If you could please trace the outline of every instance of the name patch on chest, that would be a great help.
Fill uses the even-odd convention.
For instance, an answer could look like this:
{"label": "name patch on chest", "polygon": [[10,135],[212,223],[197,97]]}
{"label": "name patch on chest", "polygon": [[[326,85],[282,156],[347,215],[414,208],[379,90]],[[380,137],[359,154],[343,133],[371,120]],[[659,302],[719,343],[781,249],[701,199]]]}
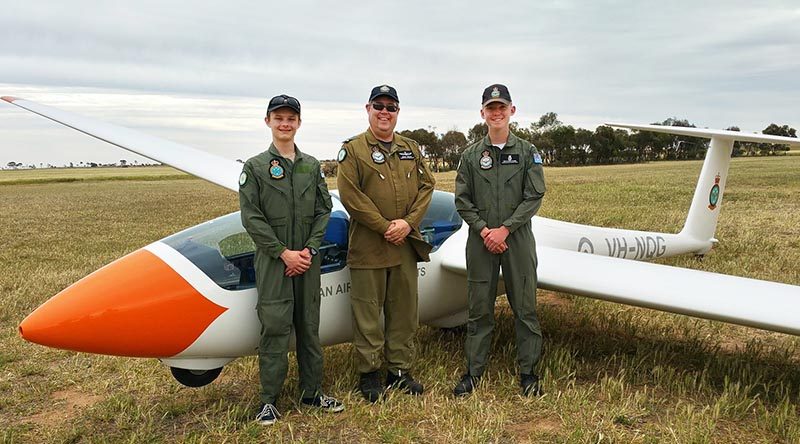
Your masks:
{"label": "name patch on chest", "polygon": [[406,150],[404,151],[399,151],[397,152],[399,160],[414,160],[415,158],[412,150]]}
{"label": "name patch on chest", "polygon": [[500,157],[500,164],[503,165],[515,165],[520,163],[520,161],[519,154],[502,154]]}

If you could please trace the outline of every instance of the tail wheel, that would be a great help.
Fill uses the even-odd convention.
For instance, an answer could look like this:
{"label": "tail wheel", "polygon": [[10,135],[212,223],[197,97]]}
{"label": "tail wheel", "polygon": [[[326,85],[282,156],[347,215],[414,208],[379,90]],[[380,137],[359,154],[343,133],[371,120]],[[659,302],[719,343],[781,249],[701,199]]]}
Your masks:
{"label": "tail wheel", "polygon": [[174,367],[170,367],[171,373],[176,380],[183,385],[190,387],[202,387],[214,381],[218,377],[222,370],[222,367],[209,370],[191,370]]}

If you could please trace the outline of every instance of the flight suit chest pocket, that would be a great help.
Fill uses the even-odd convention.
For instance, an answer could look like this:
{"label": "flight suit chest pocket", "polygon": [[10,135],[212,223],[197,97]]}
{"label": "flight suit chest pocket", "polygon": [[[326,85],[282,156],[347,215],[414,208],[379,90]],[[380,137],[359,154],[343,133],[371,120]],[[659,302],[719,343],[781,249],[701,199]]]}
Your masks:
{"label": "flight suit chest pocket", "polygon": [[391,181],[391,173],[385,163],[377,164],[369,160],[362,162],[363,170],[362,182],[361,186],[362,190],[373,202],[377,203],[384,200],[392,200],[393,191]]}
{"label": "flight suit chest pocket", "polygon": [[424,174],[414,160],[403,160],[401,156],[399,162],[400,171],[402,176],[401,178],[405,183],[406,188],[409,199],[412,200],[417,196],[421,173]]}
{"label": "flight suit chest pocket", "polygon": [[314,215],[315,202],[316,198],[316,181],[313,174],[303,174],[298,176],[295,186],[297,193],[295,199],[295,204],[298,208],[302,216],[310,217]]}

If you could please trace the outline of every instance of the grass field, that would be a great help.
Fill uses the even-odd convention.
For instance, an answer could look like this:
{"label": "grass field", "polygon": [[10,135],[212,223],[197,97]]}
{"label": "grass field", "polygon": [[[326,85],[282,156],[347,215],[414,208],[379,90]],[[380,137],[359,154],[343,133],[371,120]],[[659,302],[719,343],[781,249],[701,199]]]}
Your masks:
{"label": "grass field", "polygon": [[[257,364],[253,356],[230,363],[216,382],[199,390],[180,386],[156,360],[89,355],[49,349],[24,342],[17,334],[17,325],[33,309],[66,286],[112,260],[185,227],[239,209],[235,194],[167,168],[0,171],[0,443],[55,442],[524,442],[647,442],[800,442],[800,341],[797,337],[543,291],[539,293],[539,308],[546,348],[540,369],[546,395],[535,400],[519,397],[514,366],[513,319],[506,304],[500,303],[490,367],[479,391],[468,399],[454,400],[449,392],[463,370],[463,332],[420,328],[415,375],[426,384],[426,394],[418,399],[394,394],[378,405],[368,405],[353,390],[357,382],[350,345],[325,348],[325,387],[347,404],[347,410],[335,416],[316,414],[295,405],[297,369],[293,364],[279,406],[284,418],[278,425],[267,429],[251,422],[258,402]],[[780,158],[735,159],[732,164],[717,235],[721,244],[701,261],[691,257],[669,259],[668,264],[800,285],[800,155]],[[541,215],[581,223],[670,232],[681,228],[700,168],[701,162],[665,162],[642,165],[546,169],[549,189]],[[452,191],[454,173],[439,174],[437,188]]]}

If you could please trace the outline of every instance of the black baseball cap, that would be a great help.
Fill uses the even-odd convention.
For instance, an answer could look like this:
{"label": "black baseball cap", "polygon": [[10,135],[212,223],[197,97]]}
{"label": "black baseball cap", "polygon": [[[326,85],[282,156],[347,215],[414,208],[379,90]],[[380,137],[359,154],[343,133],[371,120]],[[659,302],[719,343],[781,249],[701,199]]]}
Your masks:
{"label": "black baseball cap", "polygon": [[490,103],[495,102],[501,102],[507,105],[510,105],[512,101],[508,88],[504,85],[500,84],[494,84],[487,87],[484,91],[482,97],[482,106],[485,106]]}
{"label": "black baseball cap", "polygon": [[386,96],[391,98],[399,104],[399,99],[395,88],[385,84],[374,87],[371,91],[370,96],[368,101],[371,102],[376,98],[380,96]]}
{"label": "black baseball cap", "polygon": [[281,108],[287,107],[293,110],[299,114],[301,113],[301,107],[299,102],[296,98],[283,94],[281,94],[272,98],[269,102],[267,110],[267,116],[271,112]]}

